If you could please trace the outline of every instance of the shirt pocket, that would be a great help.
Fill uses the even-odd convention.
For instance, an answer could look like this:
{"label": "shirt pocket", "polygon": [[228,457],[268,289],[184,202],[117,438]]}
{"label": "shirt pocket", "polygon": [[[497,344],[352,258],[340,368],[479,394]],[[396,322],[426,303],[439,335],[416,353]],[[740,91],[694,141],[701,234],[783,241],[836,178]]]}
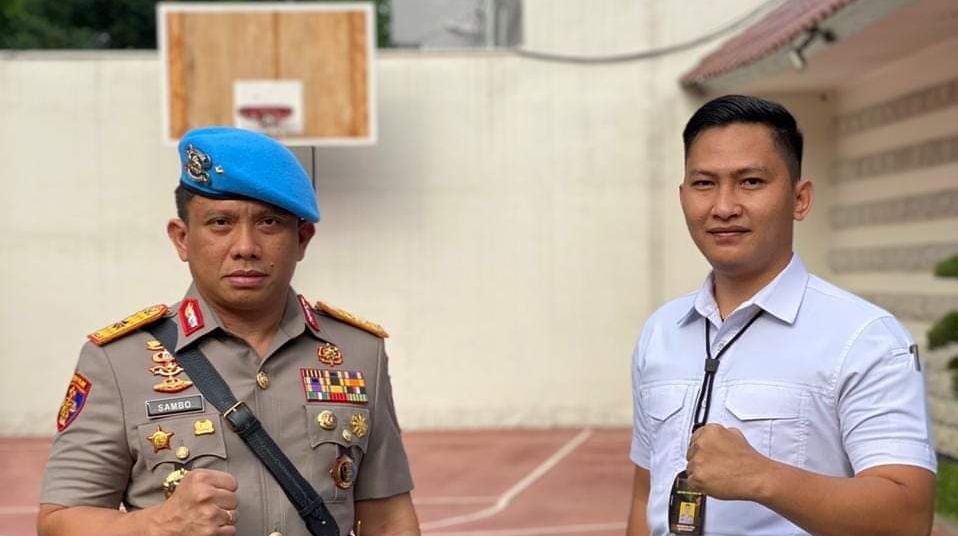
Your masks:
{"label": "shirt pocket", "polygon": [[[317,491],[325,501],[332,503],[340,503],[351,499],[353,491],[352,483],[356,481],[360,470],[363,457],[367,450],[371,425],[369,409],[337,404],[311,404],[305,404],[307,435],[312,452],[310,458],[310,470],[313,476],[312,483],[317,486]],[[353,462],[351,467],[346,467],[345,455]],[[344,485],[345,477],[349,477],[350,482],[348,486]]]}
{"label": "shirt pocket", "polygon": [[[683,411],[688,390],[688,385],[658,385],[641,390],[641,407],[647,418],[651,466],[653,470],[651,487],[655,488],[670,484],[675,475],[684,467],[684,445],[687,441],[687,434],[685,429],[687,411]],[[658,471],[665,471],[657,475]]]}
{"label": "shirt pocket", "polygon": [[725,405],[729,417],[727,424],[742,431],[751,446],[764,456],[798,467],[803,466],[805,462],[808,428],[807,409],[810,395],[796,386],[762,385],[733,385],[728,387]]}
{"label": "shirt pocket", "polygon": [[220,416],[213,413],[197,414],[159,419],[137,426],[140,444],[139,448],[149,470],[164,477],[174,470],[184,466],[188,469],[206,468],[227,472],[227,454],[223,434],[224,430]]}

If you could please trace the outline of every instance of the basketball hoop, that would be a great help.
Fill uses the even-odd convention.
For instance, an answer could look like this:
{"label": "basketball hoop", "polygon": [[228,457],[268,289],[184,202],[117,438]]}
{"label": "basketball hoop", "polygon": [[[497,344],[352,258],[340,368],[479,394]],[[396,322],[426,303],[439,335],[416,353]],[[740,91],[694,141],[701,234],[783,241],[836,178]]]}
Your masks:
{"label": "basketball hoop", "polygon": [[238,113],[245,119],[255,122],[261,130],[267,132],[282,131],[283,127],[282,123],[292,115],[292,107],[281,105],[252,105],[239,108]]}

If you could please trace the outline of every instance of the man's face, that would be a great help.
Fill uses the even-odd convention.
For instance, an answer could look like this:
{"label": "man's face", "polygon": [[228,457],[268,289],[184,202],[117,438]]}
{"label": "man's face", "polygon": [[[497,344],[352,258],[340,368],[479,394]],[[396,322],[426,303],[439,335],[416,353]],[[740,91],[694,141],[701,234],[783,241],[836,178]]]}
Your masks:
{"label": "man's face", "polygon": [[197,196],[188,203],[188,224],[178,219],[171,220],[167,229],[180,258],[188,263],[197,287],[206,299],[223,309],[247,311],[261,309],[266,305],[284,299],[297,262],[303,258],[307,246],[315,231],[313,224],[299,221],[295,216],[260,202],[245,200],[215,200]]}
{"label": "man's face", "polygon": [[688,151],[684,181],[680,187],[680,199],[690,236],[717,273],[732,276],[759,275],[771,270],[782,268],[791,254],[794,220],[803,220],[810,208],[812,195],[810,181],[793,184],[780,149],[775,144],[772,131],[762,124],[734,123],[726,126],[709,128],[698,134]]}

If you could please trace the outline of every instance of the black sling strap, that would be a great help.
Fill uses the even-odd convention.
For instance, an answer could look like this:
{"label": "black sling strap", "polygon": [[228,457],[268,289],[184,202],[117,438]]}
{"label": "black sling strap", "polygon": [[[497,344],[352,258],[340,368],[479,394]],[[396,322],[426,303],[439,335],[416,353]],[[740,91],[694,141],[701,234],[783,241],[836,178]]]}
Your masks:
{"label": "black sling strap", "polygon": [[[304,521],[312,536],[339,536],[339,528],[320,496],[302,475],[268,433],[245,403],[237,400],[227,384],[202,352],[193,346],[174,356],[177,362],[186,372],[197,388],[220,412],[223,418],[263,464],[281,487]],[[169,351],[177,346],[177,328],[172,320],[165,318],[146,329]]]}

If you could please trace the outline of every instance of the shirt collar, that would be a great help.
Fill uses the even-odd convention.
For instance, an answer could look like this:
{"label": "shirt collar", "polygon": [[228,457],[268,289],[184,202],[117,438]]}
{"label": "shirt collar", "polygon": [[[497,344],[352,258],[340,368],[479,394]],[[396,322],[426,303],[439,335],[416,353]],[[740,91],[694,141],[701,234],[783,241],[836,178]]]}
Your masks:
{"label": "shirt collar", "polygon": [[[221,322],[213,309],[198,291],[194,282],[189,288],[184,298],[172,311],[177,325],[178,333],[175,353],[222,327]],[[334,338],[320,321],[320,316],[302,295],[297,295],[291,287],[288,293],[283,315],[271,348],[270,353],[276,348],[307,331],[317,338],[335,344]]]}
{"label": "shirt collar", "polygon": [[[803,301],[809,275],[800,258],[794,253],[789,264],[769,283],[748,300],[740,305],[737,310],[755,305],[769,314],[788,324],[793,324]],[[680,317],[678,324],[683,325],[698,317],[710,318],[718,316],[718,306],[713,295],[713,273],[710,273],[702,284],[686,314]]]}

